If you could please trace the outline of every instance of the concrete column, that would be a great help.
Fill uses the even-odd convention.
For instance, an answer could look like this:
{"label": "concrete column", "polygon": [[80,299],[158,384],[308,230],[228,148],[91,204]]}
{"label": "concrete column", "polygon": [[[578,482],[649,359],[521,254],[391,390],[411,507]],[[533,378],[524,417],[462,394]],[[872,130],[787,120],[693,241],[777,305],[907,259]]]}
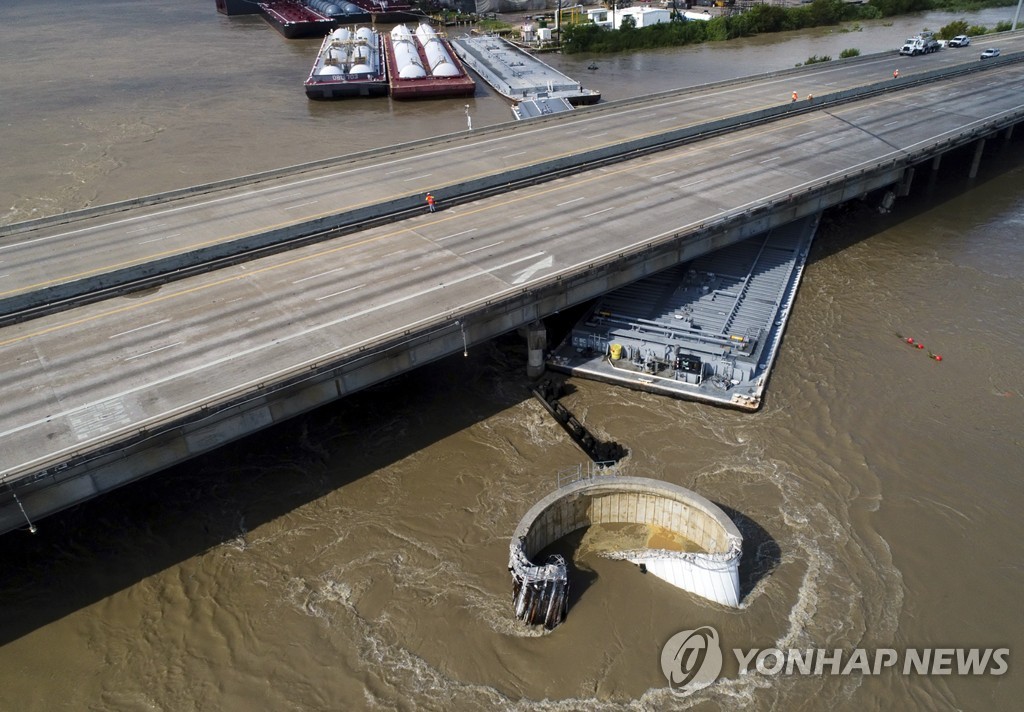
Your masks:
{"label": "concrete column", "polygon": [[528,347],[528,353],[527,374],[529,378],[538,379],[545,372],[544,359],[547,344],[546,339],[546,329],[542,320],[538,320],[528,325],[526,335]]}
{"label": "concrete column", "polygon": [[981,137],[977,142],[975,151],[968,177],[970,179],[975,179],[977,175],[985,145],[986,139]]}
{"label": "concrete column", "polygon": [[930,195],[933,192],[937,181],[941,164],[942,154],[939,154],[934,157],[932,161],[927,190]]}
{"label": "concrete column", "polygon": [[1004,145],[1009,144],[1012,138],[1013,133],[1014,125],[1010,125],[1005,131],[1004,140]]}
{"label": "concrete column", "polygon": [[897,195],[900,197],[905,197],[909,195],[915,171],[914,167],[909,167],[905,169],[897,189]]}

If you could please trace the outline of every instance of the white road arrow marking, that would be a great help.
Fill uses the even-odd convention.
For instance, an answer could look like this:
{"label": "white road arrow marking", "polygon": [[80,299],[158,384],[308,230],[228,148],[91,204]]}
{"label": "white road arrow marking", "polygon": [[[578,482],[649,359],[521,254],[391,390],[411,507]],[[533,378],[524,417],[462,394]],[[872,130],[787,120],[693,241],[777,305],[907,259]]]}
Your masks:
{"label": "white road arrow marking", "polygon": [[533,277],[535,273],[553,266],[553,257],[550,255],[518,273],[512,284],[521,284]]}

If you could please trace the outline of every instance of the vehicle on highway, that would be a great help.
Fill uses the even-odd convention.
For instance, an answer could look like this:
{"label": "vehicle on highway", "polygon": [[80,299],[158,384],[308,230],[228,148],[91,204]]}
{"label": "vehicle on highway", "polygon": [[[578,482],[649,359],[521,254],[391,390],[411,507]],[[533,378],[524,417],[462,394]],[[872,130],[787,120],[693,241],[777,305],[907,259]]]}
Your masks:
{"label": "vehicle on highway", "polygon": [[1000,56],[1000,49],[996,48],[990,48],[983,51],[980,56],[980,59],[992,58]]}
{"label": "vehicle on highway", "polygon": [[907,39],[899,51],[900,56],[916,56],[922,54],[928,54],[938,51],[941,47],[940,43],[936,40],[930,32],[921,32],[923,33]]}
{"label": "vehicle on highway", "polygon": [[969,36],[965,35],[960,35],[951,39],[948,43],[948,47],[952,48],[963,47],[969,46],[971,41]]}

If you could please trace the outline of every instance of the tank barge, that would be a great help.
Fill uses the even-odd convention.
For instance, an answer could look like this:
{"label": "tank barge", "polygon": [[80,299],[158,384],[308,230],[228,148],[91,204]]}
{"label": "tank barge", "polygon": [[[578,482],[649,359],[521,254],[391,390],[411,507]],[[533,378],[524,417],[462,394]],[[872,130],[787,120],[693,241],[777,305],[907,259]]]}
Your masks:
{"label": "tank barge", "polygon": [[391,97],[397,99],[472,96],[475,90],[475,82],[470,77],[449,43],[427,23],[420,23],[414,34],[406,25],[397,25],[385,38],[385,52]]}
{"label": "tank barge", "polygon": [[607,294],[595,303],[546,362],[554,370],[664,395],[709,402],[745,410],[758,410],[773,365],[818,221],[815,215],[734,245],[726,247]]}
{"label": "tank barge", "polygon": [[257,3],[258,11],[270,25],[280,32],[285,38],[293,39],[322,36],[331,31],[336,25],[335,19],[314,9],[310,6],[298,0],[265,0]]}
{"label": "tank barge", "polygon": [[495,36],[464,36],[452,39],[452,45],[464,64],[474,71],[500,94],[516,103],[540,99],[565,99],[572,107],[597,103],[601,96],[599,91],[585,88],[578,82],[565,75],[507,41]]}
{"label": "tank barge", "polygon": [[323,36],[342,25],[364,23],[395,23],[421,19],[423,15],[406,2],[398,0],[280,0],[215,0],[218,12],[228,16],[259,13],[286,38],[293,39]]}
{"label": "tank barge", "polygon": [[354,96],[385,96],[388,92],[388,82],[383,57],[382,39],[379,33],[368,27],[361,27],[356,30],[341,28],[334,30],[324,39],[309,75],[304,84],[307,97],[314,99],[329,99]]}

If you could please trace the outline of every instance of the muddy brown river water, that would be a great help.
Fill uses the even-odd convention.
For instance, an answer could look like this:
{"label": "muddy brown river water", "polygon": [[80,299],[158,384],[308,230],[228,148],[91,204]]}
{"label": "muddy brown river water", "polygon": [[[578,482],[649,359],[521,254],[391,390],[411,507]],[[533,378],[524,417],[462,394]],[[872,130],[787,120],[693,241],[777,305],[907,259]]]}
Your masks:
{"label": "muddy brown river water", "polygon": [[[688,486],[734,513],[746,536],[743,608],[724,611],[583,546],[568,619],[550,635],[521,628],[513,616],[507,562],[508,537],[525,511],[554,486],[554,473],[584,458],[527,391],[525,344],[517,337],[498,339],[39,523],[39,533],[15,532],[0,539],[0,710],[316,710],[1019,709],[1021,697],[1024,467],[1024,162],[1018,145],[986,159],[981,177],[969,184],[952,165],[934,192],[899,201],[889,216],[865,207],[830,214],[813,249],[762,411],[749,415],[574,379],[565,404],[595,432],[629,447],[628,472]],[[5,223],[465,128],[465,100],[307,102],[301,86],[319,42],[284,40],[258,17],[228,18],[216,14],[212,0],[91,0],[75,3],[6,0],[0,10],[0,221]],[[846,32],[825,30],[616,57],[550,57],[549,62],[615,99],[792,65],[812,55],[894,48],[914,29],[939,27],[958,15],[932,14]],[[685,699],[671,692],[659,664],[660,649],[675,632],[713,625],[726,648],[1010,648],[1004,675],[791,675],[741,674],[729,653],[720,682]],[[482,85],[470,105],[475,127],[511,120],[508,104]],[[967,16],[982,25],[1013,16],[1006,7]],[[939,363],[896,336],[910,334],[944,357]]]}

